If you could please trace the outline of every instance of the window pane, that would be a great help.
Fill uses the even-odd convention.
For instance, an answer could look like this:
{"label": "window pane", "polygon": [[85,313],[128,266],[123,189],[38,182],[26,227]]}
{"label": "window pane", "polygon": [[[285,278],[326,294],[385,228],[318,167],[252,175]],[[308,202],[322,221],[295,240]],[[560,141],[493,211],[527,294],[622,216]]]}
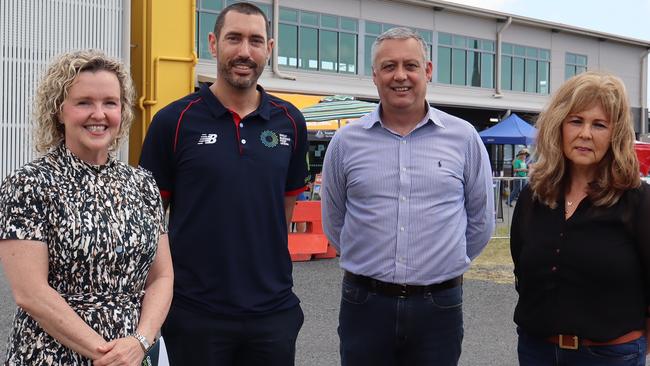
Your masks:
{"label": "window pane", "polygon": [[382,27],[382,31],[384,32],[388,30],[393,28],[397,28],[400,27],[400,26],[392,24],[383,24]]}
{"label": "window pane", "polygon": [[538,49],[536,48],[530,47],[526,47],[526,55],[527,57],[538,58]]}
{"label": "window pane", "polygon": [[539,52],[539,59],[546,61],[550,60],[550,53],[548,50],[540,49]]}
{"label": "window pane", "polygon": [[372,60],[371,49],[372,45],[377,37],[373,36],[365,36],[364,47],[364,71],[365,75],[372,75]]}
{"label": "window pane", "polygon": [[576,55],[576,63],[577,65],[586,66],[587,64],[587,57],[585,56]]}
{"label": "window pane", "polygon": [[214,30],[214,25],[216,21],[217,15],[210,13],[205,13],[201,12],[199,15],[199,34],[197,35],[199,48],[199,58],[204,59],[212,59],[212,56],[209,50],[208,38],[208,34]]}
{"label": "window pane", "polygon": [[438,33],[438,43],[441,45],[451,45],[452,43],[452,38],[451,34],[443,33]]}
{"label": "window pane", "polygon": [[480,87],[480,53],[472,51],[467,51],[467,67],[466,65],[467,72],[467,77],[468,85],[478,87]]}
{"label": "window pane", "polygon": [[526,48],[524,46],[520,46],[514,45],[514,55],[519,56],[525,56],[525,52]]}
{"label": "window pane", "polygon": [[366,21],[365,24],[365,29],[366,33],[370,34],[374,34],[377,35],[381,34],[381,24],[373,22]]}
{"label": "window pane", "polygon": [[270,6],[265,4],[261,4],[257,3],[259,4],[254,4],[259,7],[262,12],[266,15],[267,19],[271,20],[272,19],[271,10]]}
{"label": "window pane", "polygon": [[570,64],[574,65],[576,62],[576,56],[575,54],[567,53],[565,58],[565,62],[568,64]]}
{"label": "window pane", "polygon": [[437,74],[438,82],[442,83],[451,84],[451,48],[445,47],[438,47]]}
{"label": "window pane", "polygon": [[301,12],[301,24],[305,25],[309,25],[318,26],[318,14],[314,13],[306,12]]}
{"label": "window pane", "polygon": [[495,43],[494,41],[489,41],[483,40],[481,43],[481,49],[483,50],[490,51],[494,51]]}
{"label": "window pane", "polygon": [[525,62],[526,73],[525,80],[525,91],[533,93],[537,92],[537,61],[535,60],[527,59]]}
{"label": "window pane", "polygon": [[512,90],[517,91],[524,91],[524,59],[520,58],[513,58],[512,63],[513,63],[512,68]]}
{"label": "window pane", "polygon": [[550,89],[549,84],[550,80],[549,73],[549,63],[545,61],[538,61],[538,92],[541,94],[548,94]]}
{"label": "window pane", "polygon": [[352,34],[344,33],[340,33],[339,36],[339,71],[343,73],[353,73],[353,74],[357,72],[356,62],[357,46],[357,36]]}
{"label": "window pane", "polygon": [[206,10],[211,10],[218,11],[222,9],[223,7],[223,1],[221,0],[202,0],[201,3],[201,9]]}
{"label": "window pane", "polygon": [[587,70],[587,68],[582,66],[577,66],[576,69],[576,74],[583,73],[581,72],[586,72]]}
{"label": "window pane", "polygon": [[282,21],[293,22],[297,22],[298,20],[298,12],[295,10],[283,8],[281,8],[280,11],[280,16],[279,20]]}
{"label": "window pane", "polygon": [[466,41],[467,41],[466,37],[463,36],[453,35],[453,45],[457,47],[466,48]]}
{"label": "window pane", "polygon": [[300,27],[299,34],[299,67],[305,69],[311,69],[315,70],[318,69],[318,32],[315,28]]}
{"label": "window pane", "polygon": [[494,54],[482,53],[481,56],[481,87],[492,88],[494,83]]}
{"label": "window pane", "polygon": [[432,37],[431,32],[429,31],[417,30],[418,34],[424,39],[425,43],[431,43]]}
{"label": "window pane", "polygon": [[297,67],[298,41],[298,29],[296,25],[280,24],[279,25],[278,60],[278,65]]}
{"label": "window pane", "polygon": [[513,45],[509,43],[502,43],[502,53],[508,55],[512,55],[513,53]]}
{"label": "window pane", "polygon": [[357,32],[358,28],[358,21],[355,19],[341,17],[340,19],[341,25],[341,29],[354,32]]}
{"label": "window pane", "polygon": [[570,78],[576,74],[575,66],[573,65],[565,65],[565,80]]}
{"label": "window pane", "polygon": [[468,48],[475,49],[479,49],[480,47],[480,40],[472,38],[468,39]]}
{"label": "window pane", "polygon": [[466,50],[452,49],[452,84],[459,85],[466,85],[466,72],[465,68],[466,62]]}
{"label": "window pane", "polygon": [[320,69],[326,71],[332,71],[336,72],[338,69],[338,59],[337,55],[338,45],[338,33],[333,31],[321,30],[320,33],[320,41],[319,45],[320,49]]}
{"label": "window pane", "polygon": [[321,25],[322,27],[333,28],[338,29],[338,16],[324,15],[325,14],[321,15]]}
{"label": "window pane", "polygon": [[501,85],[502,89],[508,90],[512,90],[512,57],[508,56],[502,56],[501,75]]}

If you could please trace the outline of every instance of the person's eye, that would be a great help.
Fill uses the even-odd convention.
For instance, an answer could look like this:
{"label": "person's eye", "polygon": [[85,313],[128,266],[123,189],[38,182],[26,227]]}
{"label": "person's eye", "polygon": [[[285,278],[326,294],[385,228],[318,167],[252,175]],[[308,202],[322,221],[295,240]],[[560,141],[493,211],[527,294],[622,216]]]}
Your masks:
{"label": "person's eye", "polygon": [[600,129],[606,129],[609,127],[604,123],[600,122],[596,122],[595,124],[594,122],[594,127]]}

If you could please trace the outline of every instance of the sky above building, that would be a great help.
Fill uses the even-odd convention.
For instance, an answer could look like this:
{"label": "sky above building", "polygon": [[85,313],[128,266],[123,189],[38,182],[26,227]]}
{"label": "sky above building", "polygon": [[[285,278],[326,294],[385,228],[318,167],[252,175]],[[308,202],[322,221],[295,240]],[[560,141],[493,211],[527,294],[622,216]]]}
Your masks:
{"label": "sky above building", "polygon": [[[607,1],[581,0],[448,0],[446,1],[482,8],[574,26],[650,42],[650,0],[629,0]],[[650,91],[647,98],[650,105]]]}

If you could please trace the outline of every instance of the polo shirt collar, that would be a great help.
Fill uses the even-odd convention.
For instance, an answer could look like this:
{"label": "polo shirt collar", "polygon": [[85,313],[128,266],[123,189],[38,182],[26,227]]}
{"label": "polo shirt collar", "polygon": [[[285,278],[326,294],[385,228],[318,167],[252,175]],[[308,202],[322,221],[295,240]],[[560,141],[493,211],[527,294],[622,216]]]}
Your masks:
{"label": "polo shirt collar", "polygon": [[[216,118],[220,118],[224,113],[230,113],[230,110],[224,106],[212,92],[209,88],[208,84],[204,83],[200,85],[199,94],[205,102],[212,113]],[[269,94],[265,91],[263,87],[258,84],[256,87],[261,95],[261,99],[260,104],[256,110],[249,115],[251,116],[258,115],[265,120],[269,120],[271,111]]]}
{"label": "polo shirt collar", "polygon": [[[413,130],[420,128],[428,123],[432,123],[440,127],[444,128],[445,126],[441,119],[436,110],[426,103],[427,112],[424,117],[416,126]],[[381,101],[378,106],[371,112],[368,119],[364,122],[363,127],[365,129],[369,129],[379,123],[383,128],[385,126],[381,120],[381,116],[380,112],[382,107]]]}

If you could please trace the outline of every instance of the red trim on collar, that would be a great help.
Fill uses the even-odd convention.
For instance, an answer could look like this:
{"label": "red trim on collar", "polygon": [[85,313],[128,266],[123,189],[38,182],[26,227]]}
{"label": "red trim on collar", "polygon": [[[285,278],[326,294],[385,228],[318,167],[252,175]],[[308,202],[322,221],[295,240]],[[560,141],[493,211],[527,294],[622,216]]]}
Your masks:
{"label": "red trim on collar", "polygon": [[304,186],[300,188],[295,190],[285,192],[284,196],[297,196],[303,192],[307,189],[307,186]]}
{"label": "red trim on collar", "polygon": [[225,108],[231,113],[235,125],[236,133],[237,144],[239,148],[239,150],[240,156],[243,152],[243,149],[241,143],[241,138],[240,134],[239,125],[241,121],[241,116],[238,115],[238,113],[228,108]]}

